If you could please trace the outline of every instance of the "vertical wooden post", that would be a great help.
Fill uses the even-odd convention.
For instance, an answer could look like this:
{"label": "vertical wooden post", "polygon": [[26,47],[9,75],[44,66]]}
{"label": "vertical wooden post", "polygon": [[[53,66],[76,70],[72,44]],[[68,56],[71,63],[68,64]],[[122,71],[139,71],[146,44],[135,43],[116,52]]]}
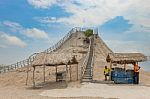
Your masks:
{"label": "vertical wooden post", "polygon": [[77,81],[78,79],[78,63],[77,65]]}
{"label": "vertical wooden post", "polygon": [[66,64],[66,81],[68,81],[68,64]]}
{"label": "vertical wooden post", "polygon": [[[26,86],[28,82],[29,70],[29,59],[27,63],[28,63],[27,69],[27,73],[26,84]],[[22,65],[20,61],[21,66],[22,68]]]}
{"label": "vertical wooden post", "polygon": [[71,76],[72,69],[71,71],[71,65],[69,66],[70,76],[70,81],[72,81],[72,76],[71,78],[72,74]]}
{"label": "vertical wooden post", "polygon": [[57,81],[57,64],[56,66],[56,83]]}
{"label": "vertical wooden post", "polygon": [[126,70],[126,64],[124,64],[124,70]]}
{"label": "vertical wooden post", "polygon": [[7,68],[8,68],[8,72],[10,68],[9,69],[9,65]]}
{"label": "vertical wooden post", "polygon": [[43,67],[43,73],[44,79],[43,79],[45,83],[45,64]]}
{"label": "vertical wooden post", "polygon": [[22,62],[21,60],[20,65],[22,68]]}
{"label": "vertical wooden post", "polygon": [[27,86],[28,81],[28,77],[29,69],[29,65],[27,68],[27,73],[26,84]]}
{"label": "vertical wooden post", "polygon": [[33,66],[33,87],[35,87],[35,78],[34,80],[35,76],[35,66]]}
{"label": "vertical wooden post", "polygon": [[109,80],[111,80],[111,76],[112,66],[112,61],[110,61],[110,71],[109,75],[110,73]]}
{"label": "vertical wooden post", "polygon": [[68,64],[66,64],[66,73],[65,78],[66,86],[68,86]]}
{"label": "vertical wooden post", "polygon": [[19,62],[17,62],[17,68],[19,68]]}

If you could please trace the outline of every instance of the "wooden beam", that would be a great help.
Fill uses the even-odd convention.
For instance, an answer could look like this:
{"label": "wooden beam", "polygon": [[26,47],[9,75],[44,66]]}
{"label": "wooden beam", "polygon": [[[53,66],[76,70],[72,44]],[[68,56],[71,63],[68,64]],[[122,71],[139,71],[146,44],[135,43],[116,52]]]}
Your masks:
{"label": "wooden beam", "polygon": [[56,83],[57,81],[57,65],[56,67]]}
{"label": "wooden beam", "polygon": [[69,67],[70,74],[70,81],[72,81],[72,77],[71,76],[72,76],[71,72],[72,72],[71,68],[71,64]]}
{"label": "wooden beam", "polygon": [[109,75],[110,73],[109,80],[111,80],[111,76],[112,66],[112,61],[110,61],[110,71]]}
{"label": "wooden beam", "polygon": [[34,80],[35,76],[35,65],[33,68],[33,87],[35,87],[35,78]]}
{"label": "wooden beam", "polygon": [[45,84],[45,64],[43,67],[43,78]]}
{"label": "wooden beam", "polygon": [[78,79],[78,63],[77,65],[77,81]]}
{"label": "wooden beam", "polygon": [[124,70],[126,70],[126,64],[124,64]]}
{"label": "wooden beam", "polygon": [[66,72],[65,77],[65,81],[68,87],[68,64],[66,64]]}
{"label": "wooden beam", "polygon": [[26,86],[28,82],[28,81],[29,69],[29,65],[27,68],[27,73],[26,82]]}

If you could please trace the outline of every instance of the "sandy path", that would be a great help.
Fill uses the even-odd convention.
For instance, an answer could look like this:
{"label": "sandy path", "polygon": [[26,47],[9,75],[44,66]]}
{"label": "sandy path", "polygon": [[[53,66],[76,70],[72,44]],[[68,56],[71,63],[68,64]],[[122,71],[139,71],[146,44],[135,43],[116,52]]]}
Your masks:
{"label": "sandy path", "polygon": [[150,93],[149,95],[150,89],[150,87],[145,86],[133,85],[109,85],[105,84],[91,83],[85,83],[80,87],[76,87],[72,88],[72,87],[65,89],[56,89],[43,91],[40,95],[44,96],[55,97],[80,97],[84,96],[91,97],[98,97],[111,98],[128,99],[150,99]]}

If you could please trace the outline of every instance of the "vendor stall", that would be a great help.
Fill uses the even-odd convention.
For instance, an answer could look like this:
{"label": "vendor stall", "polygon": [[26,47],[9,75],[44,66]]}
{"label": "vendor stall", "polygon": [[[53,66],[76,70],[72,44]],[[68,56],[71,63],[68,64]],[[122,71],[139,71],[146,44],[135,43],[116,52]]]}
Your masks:
{"label": "vendor stall", "polygon": [[[138,53],[109,53],[106,59],[108,63],[109,61],[110,65],[110,80],[112,80],[116,83],[124,83],[122,84],[126,83],[127,84],[131,83],[138,84],[139,82],[139,74],[138,70],[141,68],[138,66],[138,62],[143,62],[147,60],[147,58],[144,54]],[[134,68],[128,69],[127,70],[127,66],[128,64],[132,64]],[[117,67],[114,67],[117,65],[117,66],[121,66],[116,68]]]}

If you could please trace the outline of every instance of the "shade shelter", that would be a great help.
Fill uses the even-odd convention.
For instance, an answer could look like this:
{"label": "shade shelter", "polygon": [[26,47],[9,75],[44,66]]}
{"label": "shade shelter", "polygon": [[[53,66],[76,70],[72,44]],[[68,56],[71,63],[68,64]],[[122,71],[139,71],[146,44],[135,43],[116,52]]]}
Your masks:
{"label": "shade shelter", "polygon": [[112,69],[112,65],[113,63],[120,64],[124,64],[124,68],[126,68],[126,64],[132,64],[140,62],[143,62],[147,60],[147,58],[144,54],[140,53],[109,53],[106,59],[106,61],[110,63],[110,71]]}
{"label": "shade shelter", "polygon": [[144,54],[140,53],[109,53],[106,59],[108,63],[109,62],[121,64],[131,64],[135,62],[142,62],[147,60],[147,58]]}
{"label": "shade shelter", "polygon": [[[44,83],[45,81],[45,67],[47,66],[51,67],[55,67],[56,69],[56,75],[57,73],[57,67],[59,66],[66,65],[66,73],[67,71],[68,65],[70,65],[69,67],[74,64],[77,64],[77,68],[78,67],[78,63],[75,56],[73,54],[69,53],[58,53],[54,52],[52,53],[48,53],[42,52],[44,53],[41,53],[37,55],[32,63],[33,71],[33,86],[35,86],[35,79],[34,81],[35,75],[35,70],[37,66],[43,66],[43,73]],[[56,76],[56,80],[57,82],[57,78]],[[77,69],[78,72],[78,68]]]}

